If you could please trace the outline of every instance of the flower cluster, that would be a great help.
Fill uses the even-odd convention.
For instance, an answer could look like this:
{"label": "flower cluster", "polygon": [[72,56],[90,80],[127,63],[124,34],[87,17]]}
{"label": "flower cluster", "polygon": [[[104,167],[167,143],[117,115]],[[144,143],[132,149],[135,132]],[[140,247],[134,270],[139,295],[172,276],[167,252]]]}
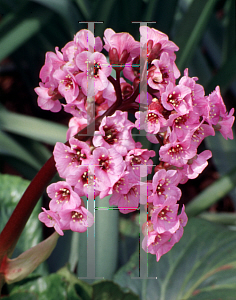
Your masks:
{"label": "flower cluster", "polygon": [[[153,28],[140,26],[141,42],[136,41],[129,33],[115,33],[111,28],[104,31],[104,45],[99,37],[94,38],[92,32],[81,29],[61,51],[56,47],[55,53],[48,52],[40,74],[41,83],[35,90],[38,95],[38,104],[41,108],[57,112],[62,108],[72,115],[67,134],[68,143],[56,143],[53,153],[59,175],[65,180],[50,185],[46,190],[51,199],[48,210],[44,209],[38,218],[48,226],[53,228],[62,235],[64,230],[83,232],[94,223],[93,214],[87,210],[81,197],[85,196],[90,199],[98,196],[102,198],[111,195],[109,202],[111,206],[117,206],[121,213],[128,213],[139,209],[139,205],[146,205],[148,213],[147,222],[143,224],[144,238],[142,244],[144,250],[156,255],[157,261],[179,241],[183,233],[183,228],[188,221],[183,207],[178,216],[181,191],[177,186],[197,177],[204,169],[212,153],[208,150],[198,153],[198,147],[206,136],[215,135],[215,130],[220,131],[224,138],[233,138],[232,128],[234,108],[228,114],[218,87],[209,95],[205,95],[204,87],[197,83],[197,77],[189,77],[187,68],[182,78],[175,62],[177,47],[165,34]],[[153,173],[153,159],[156,154],[153,150],[143,149],[140,142],[135,143],[131,133],[133,128],[144,131],[147,139],[153,143],[159,143],[159,164],[155,167],[152,180],[147,180],[147,175]],[[83,138],[78,132],[88,126],[87,114],[92,96],[95,109],[94,113],[95,127],[94,135]],[[143,80],[147,87],[147,109],[140,110],[141,105],[139,87]],[[140,75],[140,64],[145,64],[147,73]],[[128,112],[135,114],[135,124],[128,119]],[[104,48],[108,52],[109,60],[101,52]],[[112,69],[116,70],[116,78],[111,76]],[[92,46],[87,42],[93,40]],[[92,85],[87,83],[92,80]]]}

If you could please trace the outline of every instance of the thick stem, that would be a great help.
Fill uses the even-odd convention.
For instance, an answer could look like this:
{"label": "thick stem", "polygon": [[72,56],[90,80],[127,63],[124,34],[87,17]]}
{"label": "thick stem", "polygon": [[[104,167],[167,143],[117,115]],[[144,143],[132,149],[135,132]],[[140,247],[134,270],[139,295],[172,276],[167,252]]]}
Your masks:
{"label": "thick stem", "polygon": [[44,165],[36,175],[28,187],[17,205],[8,221],[0,235],[0,262],[4,255],[10,255],[14,249],[15,246],[24,228],[26,223],[39,199],[45,189],[56,173],[57,172],[53,156],[50,157],[50,158]]}

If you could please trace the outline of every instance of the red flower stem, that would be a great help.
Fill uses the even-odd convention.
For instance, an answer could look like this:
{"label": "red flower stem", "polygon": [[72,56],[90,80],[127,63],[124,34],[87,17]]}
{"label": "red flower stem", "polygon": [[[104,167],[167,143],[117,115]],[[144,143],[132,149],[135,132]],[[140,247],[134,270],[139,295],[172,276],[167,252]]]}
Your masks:
{"label": "red flower stem", "polygon": [[39,199],[45,189],[56,173],[57,172],[53,156],[52,155],[49,159],[40,170],[29,185],[16,207],[0,235],[0,262],[4,255],[9,256],[13,251],[16,244],[24,228],[26,223]]}

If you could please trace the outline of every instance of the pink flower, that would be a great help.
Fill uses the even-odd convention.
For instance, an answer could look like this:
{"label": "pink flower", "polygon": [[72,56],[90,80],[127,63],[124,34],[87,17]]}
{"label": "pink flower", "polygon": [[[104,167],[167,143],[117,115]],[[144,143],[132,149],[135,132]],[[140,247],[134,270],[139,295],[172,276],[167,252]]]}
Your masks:
{"label": "pink flower", "polygon": [[79,88],[75,80],[73,73],[71,73],[69,69],[64,68],[63,70],[61,69],[56,70],[53,75],[53,76],[58,82],[58,90],[60,93],[65,99],[67,103],[71,103],[73,101],[78,97],[79,93]]}
{"label": "pink flower", "polygon": [[78,140],[72,137],[69,141],[70,147],[63,144],[64,143],[57,142],[56,144],[53,152],[55,161],[56,161],[56,166],[59,174],[62,178],[66,178],[67,176],[76,172],[76,168],[82,164],[86,164],[88,165],[90,161],[90,149],[87,143]]}
{"label": "pink flower", "polygon": [[111,197],[109,200],[109,204],[111,205],[118,206],[120,212],[126,214],[136,210],[139,206],[140,200],[140,185],[145,184],[146,183],[135,181],[137,182],[130,182],[128,173],[126,175],[120,178],[113,187],[113,192]]}
{"label": "pink flower", "polygon": [[166,91],[161,94],[161,100],[162,104],[166,110],[175,110],[182,115],[187,114],[191,109],[192,111],[192,105],[190,97],[185,97],[187,96],[191,93],[191,89],[183,85],[180,85],[174,86],[174,84],[170,82],[169,83],[166,88]]}
{"label": "pink flower", "polygon": [[[162,52],[167,52],[172,60],[175,60],[176,55],[175,57],[174,51],[178,51],[179,49],[177,45],[171,41],[169,41],[169,39],[167,35],[153,28],[149,28],[148,26],[140,26],[141,41],[144,40],[142,41],[146,44],[147,42],[148,62],[152,62],[154,59],[158,59],[160,56]],[[141,44],[141,48],[145,45]]]}
{"label": "pink flower", "polygon": [[151,215],[151,220],[153,224],[153,228],[156,232],[161,233],[168,231],[173,234],[179,227],[179,220],[177,217],[178,209],[179,205],[177,204],[176,203],[176,198],[172,197],[169,197],[164,203],[153,207]]}
{"label": "pink flower", "polygon": [[204,138],[211,135],[212,136],[216,135],[215,134],[215,132],[212,126],[204,123],[204,118],[201,123],[196,127],[192,130],[192,133],[191,142],[196,148],[200,145]]}
{"label": "pink flower", "polygon": [[[155,156],[155,152],[153,150],[141,149],[136,148],[134,149],[129,151],[125,158],[127,170],[133,177],[133,175],[141,181],[141,177],[147,176],[148,173],[149,175],[152,171],[153,161],[149,158]],[[145,167],[139,167],[141,166],[147,166]]]}
{"label": "pink flower", "polygon": [[72,137],[74,136],[81,130],[87,126],[87,119],[82,117],[80,118],[72,117],[69,122],[68,127],[69,125],[69,128],[67,132],[66,139],[68,140]]}
{"label": "pink flower", "polygon": [[154,59],[152,62],[153,67],[149,68],[148,75],[148,83],[151,88],[159,90],[165,90],[166,85],[170,82],[175,83],[175,79],[176,79],[180,76],[180,72],[175,64],[172,60],[171,61],[167,52],[163,52],[160,56],[160,60]]}
{"label": "pink flower", "polygon": [[55,212],[66,209],[72,209],[80,205],[81,205],[81,200],[77,193],[74,192],[72,188],[67,182],[62,181],[60,182],[54,183],[48,186],[47,190],[48,196],[52,199],[49,204],[50,209]]}
{"label": "pink flower", "polygon": [[54,228],[58,233],[60,235],[64,235],[63,231],[61,230],[63,229],[60,222],[60,218],[58,214],[59,213],[54,212],[50,210],[46,210],[46,209],[42,207],[43,211],[43,212],[40,213],[38,217],[40,221],[44,223],[47,227],[54,227]]}
{"label": "pink flower", "polygon": [[232,108],[229,113],[228,115],[227,113],[223,116],[221,116],[219,120],[217,125],[214,126],[215,129],[221,132],[222,136],[227,140],[227,138],[232,139],[233,139],[233,133],[232,128],[235,118],[233,115],[234,113],[234,108]]}
{"label": "pink flower", "polygon": [[179,113],[172,113],[167,121],[167,124],[172,127],[172,131],[176,136],[179,141],[184,140],[189,133],[191,131],[200,125],[199,116],[198,114],[192,111],[190,111],[190,112],[184,115],[182,115]]}
{"label": "pink flower", "polygon": [[154,174],[152,181],[152,188],[153,192],[151,196],[149,196],[148,201],[149,202],[153,202],[154,206],[161,205],[170,197],[175,199],[175,202],[179,200],[181,196],[181,191],[177,186],[179,182],[179,178],[178,174],[176,170],[170,170],[166,171],[165,169],[161,169]]}
{"label": "pink flower", "polygon": [[187,163],[187,161],[196,155],[197,149],[194,145],[190,143],[190,134],[188,134],[182,142],[178,141],[177,139],[171,138],[171,137],[175,135],[170,136],[170,141],[170,142],[160,147],[159,154],[160,156],[160,160],[169,163],[169,164],[177,167],[181,167]]}
{"label": "pink flower", "polygon": [[62,97],[58,91],[56,84],[55,87],[47,82],[45,84],[40,82],[39,85],[41,87],[37,87],[34,89],[38,96],[38,100],[37,101],[40,108],[45,110],[49,110],[53,112],[59,112],[61,109],[61,104],[59,100]]}
{"label": "pink flower", "polygon": [[125,169],[126,165],[121,154],[119,153],[114,149],[113,148],[107,149],[103,147],[99,147],[93,150],[93,157],[94,173],[99,183],[103,190],[107,188],[108,187],[112,187],[114,184],[120,177],[123,173]]}
{"label": "pink flower", "polygon": [[105,43],[104,48],[109,52],[109,56],[110,62],[115,68],[115,65],[123,64],[123,65],[132,58],[137,56],[138,55],[139,55],[140,50],[139,46],[139,42],[135,41],[133,37],[128,33],[123,32],[119,33],[114,33],[116,32],[109,28],[104,31],[104,41]]}
{"label": "pink flower", "polygon": [[[108,85],[108,81],[107,77],[111,74],[112,69],[110,65],[107,61],[105,56],[101,53],[98,52],[92,53],[84,51],[76,56],[76,65],[82,72],[76,75],[76,81],[82,88],[83,94],[91,96],[96,95],[98,91],[104,90]],[[94,86],[88,86],[88,80],[93,78],[94,82]]]}
{"label": "pink flower", "polygon": [[208,164],[207,160],[212,157],[212,154],[210,150],[205,150],[188,161],[187,170],[187,176],[189,179],[193,179],[197,177],[205,168]]}
{"label": "pink flower", "polygon": [[69,230],[69,229],[75,232],[84,232],[88,229],[87,228],[92,226],[94,222],[94,218],[92,214],[85,207],[81,206],[77,207],[78,208],[64,210],[59,212],[59,214],[61,218],[61,223],[64,229],[65,230]]}
{"label": "pink flower", "polygon": [[147,236],[145,236],[142,242],[142,248],[143,248],[145,252],[153,254],[157,255],[156,256],[156,261],[159,261],[162,255],[163,255],[169,251],[172,247],[173,246],[170,242],[172,235],[169,231],[163,233],[159,233],[155,231],[150,231]]}
{"label": "pink flower", "polygon": [[[94,52],[94,50],[98,52],[101,52],[103,47],[102,41],[100,37],[98,37],[94,38],[94,36],[92,32],[86,29],[81,29],[83,30],[78,31],[74,37],[74,41],[76,44],[76,45],[80,47],[81,51],[87,51]],[[92,44],[94,44],[94,48],[91,47]],[[89,42],[92,41],[90,46]]]}
{"label": "pink flower", "polygon": [[93,143],[95,147],[101,146],[107,148],[113,148],[122,155],[126,155],[129,150],[135,148],[135,143],[133,139],[131,134],[131,130],[134,126],[132,122],[127,119],[127,112],[122,112],[118,110],[111,116],[107,117],[105,116],[102,120],[101,124],[99,127],[99,131],[95,131],[93,139]]}
{"label": "pink flower", "polygon": [[93,170],[93,165],[79,165],[74,173],[70,173],[67,178],[67,182],[72,186],[74,186],[74,190],[80,197],[85,196],[89,197],[87,198],[93,197],[94,199],[99,195],[99,191],[98,188],[99,188],[96,177]]}
{"label": "pink flower", "polygon": [[52,52],[47,52],[46,55],[45,61],[45,65],[41,68],[39,76],[41,80],[45,83],[47,82],[51,83],[51,82],[53,78],[53,74],[55,71],[56,70],[60,69],[65,63],[63,59],[63,57],[62,53],[57,50],[60,48],[56,47],[55,49],[56,53]]}
{"label": "pink flower", "polygon": [[181,213],[178,217],[179,221],[180,221],[180,225],[178,229],[173,235],[170,241],[171,244],[173,245],[178,242],[181,238],[183,234],[183,227],[185,227],[187,223],[188,219],[186,213],[185,214],[185,209],[184,204],[181,211]]}

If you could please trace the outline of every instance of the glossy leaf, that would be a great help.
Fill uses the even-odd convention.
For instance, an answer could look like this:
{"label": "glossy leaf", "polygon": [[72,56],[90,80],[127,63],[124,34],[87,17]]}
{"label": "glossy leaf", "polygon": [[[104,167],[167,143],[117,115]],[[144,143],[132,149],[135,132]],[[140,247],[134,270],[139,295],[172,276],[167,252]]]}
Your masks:
{"label": "glossy leaf", "polygon": [[39,31],[49,20],[53,13],[40,5],[37,5],[29,1],[28,3],[15,13],[13,12],[4,17],[3,21],[0,24],[0,50],[1,48],[0,57],[0,61],[2,60],[11,54],[19,47],[23,44]]}
{"label": "glossy leaf", "polygon": [[37,140],[43,142],[47,143],[54,146],[56,142],[66,142],[66,135],[67,127],[63,125],[37,118],[10,112],[5,110],[0,112],[0,129],[13,133],[14,133]]}
{"label": "glossy leaf", "polygon": [[227,173],[204,190],[192,200],[188,204],[186,207],[186,212],[189,217],[195,216],[197,215],[208,208],[219,200],[226,195],[235,188],[236,184],[236,167],[235,167]]}
{"label": "glossy leaf", "polygon": [[35,169],[38,170],[41,168],[41,164],[32,156],[30,152],[29,152],[23,147],[19,144],[11,137],[5,133],[0,131],[0,141],[1,139],[0,148],[0,155],[3,155],[12,156],[28,164]]}
{"label": "glossy leaf", "polygon": [[[213,161],[216,168],[220,175],[221,176],[225,175],[226,173],[231,171],[235,166],[236,168],[236,159],[235,161],[236,153],[236,142],[235,138],[233,140],[229,140],[228,138],[227,142],[219,132],[216,132],[215,136],[211,136],[207,137],[205,141],[207,148],[211,150],[213,155]],[[234,203],[235,209],[236,207],[236,189],[233,189],[233,191],[229,193]],[[233,129],[233,133],[234,137],[235,137],[235,132]],[[235,186],[236,188],[236,183]]]}
{"label": "glossy leaf", "polygon": [[[15,207],[29,184],[29,181],[16,176],[0,174],[0,232],[7,222]],[[41,210],[41,201],[39,201],[32,213],[25,227],[13,253],[13,257],[19,256],[23,252],[27,250],[41,242],[42,238],[42,226],[38,219],[38,215]],[[37,273],[42,274],[46,273],[46,264],[41,264],[37,270]]]}
{"label": "glossy leaf", "polygon": [[[121,288],[116,284],[111,281],[106,281],[98,282],[92,285],[90,285],[80,280],[68,271],[67,268],[63,268],[56,273],[51,275],[28,281],[28,282],[14,288],[13,289],[8,297],[3,297],[2,299],[10,300],[21,299],[30,300],[34,299],[41,300],[47,299],[48,300],[56,300],[54,299],[63,300],[69,299],[78,300],[96,300],[100,299],[105,300],[139,300],[139,297],[131,292],[123,292]],[[23,294],[26,298],[21,298]]]}
{"label": "glossy leaf", "polygon": [[[218,299],[213,297],[217,291],[221,294],[224,292],[224,300],[232,300],[232,292],[236,293],[235,279],[236,277],[236,232],[229,230],[222,226],[198,219],[190,219],[184,231],[183,237],[174,247],[157,262],[155,255],[150,255],[148,260],[148,276],[153,278],[136,279],[131,277],[139,277],[139,251],[137,250],[128,263],[117,272],[114,278],[115,282],[125,288],[129,288],[135,293],[139,295],[141,300],[150,300],[154,299],[163,300],[195,300]],[[204,296],[209,292],[209,298]],[[145,261],[141,263],[147,264]]]}
{"label": "glossy leaf", "polygon": [[215,4],[218,0],[207,0],[209,1],[201,0],[196,0],[192,2],[189,8],[185,13],[184,17],[181,20],[181,22],[178,27],[176,33],[174,37],[174,41],[180,49],[177,56],[176,63],[181,72],[186,68],[188,63],[192,57],[195,51],[197,45],[205,32],[206,27],[210,18]]}

